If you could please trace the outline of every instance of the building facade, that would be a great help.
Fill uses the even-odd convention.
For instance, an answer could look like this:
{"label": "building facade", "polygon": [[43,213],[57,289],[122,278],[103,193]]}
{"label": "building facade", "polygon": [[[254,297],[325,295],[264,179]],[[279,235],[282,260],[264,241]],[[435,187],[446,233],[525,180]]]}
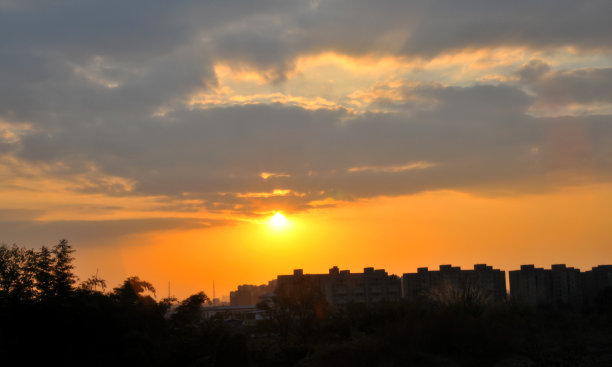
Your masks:
{"label": "building facade", "polygon": [[430,270],[426,267],[418,268],[416,273],[405,273],[402,277],[402,297],[409,300],[427,300],[445,302],[453,302],[461,299],[467,300],[469,296],[473,300],[477,299],[486,302],[496,302],[505,300],[506,294],[505,272],[484,264],[476,264],[473,270],[463,270],[459,267],[454,267],[450,265],[440,265],[439,270]]}
{"label": "building facade", "polygon": [[230,292],[230,306],[254,306],[260,301],[262,296],[274,292],[276,285],[276,280],[273,280],[267,283],[269,284],[257,285],[248,285],[250,284],[239,285],[236,291]]}
{"label": "building facade", "polygon": [[331,305],[338,306],[344,306],[350,304],[370,304],[385,301],[399,301],[401,297],[401,287],[399,277],[392,275],[388,275],[384,269],[364,268],[364,273],[352,273],[348,270],[340,270],[336,265],[329,270],[328,274],[304,274],[302,269],[296,269],[292,275],[279,275],[277,279],[279,285],[290,286],[297,283],[300,277],[307,277],[318,286],[326,299]]}
{"label": "building facade", "polygon": [[[440,265],[439,270],[430,270],[426,267],[418,268],[417,273],[404,273],[401,279],[394,275],[389,275],[384,269],[364,268],[363,273],[352,273],[348,270],[341,270],[336,266],[332,267],[327,274],[304,274],[302,269],[297,269],[290,275],[280,275],[266,285],[240,285],[236,291],[230,293],[230,306],[254,306],[263,299],[272,299],[278,285],[300,287],[307,284],[320,291],[325,298],[331,305],[340,306],[351,304],[369,304],[385,301],[397,301],[401,299],[452,302],[460,300],[475,300],[487,302],[495,302],[504,301],[507,296],[505,271],[499,270],[485,264],[476,264],[473,269],[463,269],[449,265]],[[593,306],[605,292],[612,292],[612,265],[599,265],[583,273],[578,269],[561,264],[553,264],[550,269],[537,268],[533,265],[521,265],[520,270],[509,271],[510,295],[514,301],[536,306],[547,305]],[[305,279],[309,282],[299,282]]]}
{"label": "building facade", "polygon": [[519,270],[509,271],[510,290],[512,299],[522,303],[533,305],[567,305],[580,306],[584,299],[583,290],[585,286],[580,270],[572,267],[568,267],[564,264],[556,264],[551,266],[551,269],[535,268],[534,265],[522,265]]}
{"label": "building facade", "polygon": [[592,306],[603,294],[606,290],[612,292],[612,265],[600,265],[582,273],[581,281],[583,292],[584,301],[587,306]]}

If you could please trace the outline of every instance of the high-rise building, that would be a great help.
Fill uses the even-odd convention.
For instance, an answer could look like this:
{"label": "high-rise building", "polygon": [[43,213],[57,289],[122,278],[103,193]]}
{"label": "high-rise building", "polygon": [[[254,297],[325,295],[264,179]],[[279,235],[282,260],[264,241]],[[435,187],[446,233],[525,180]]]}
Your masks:
{"label": "high-rise building", "polygon": [[604,291],[608,290],[612,290],[612,265],[600,265],[596,267],[594,267],[590,270],[583,272],[581,278],[581,283],[583,292],[584,301],[587,306],[591,306],[602,296]]}
{"label": "high-rise building", "polygon": [[416,273],[405,273],[402,277],[402,297],[411,300],[428,300],[445,302],[471,298],[475,300],[476,296],[479,300],[486,302],[503,301],[506,296],[505,272],[484,264],[476,264],[473,270],[463,270],[459,267],[454,267],[450,265],[440,265],[439,270],[430,270],[426,267],[418,268]]}
{"label": "high-rise building", "polygon": [[401,290],[399,277],[392,275],[388,275],[384,269],[364,268],[364,273],[352,273],[348,270],[340,270],[336,265],[329,270],[328,274],[304,274],[302,269],[295,269],[293,275],[279,275],[277,279],[279,285],[290,286],[297,284],[301,277],[308,277],[310,281],[316,284],[329,303],[335,306],[342,306],[353,303],[358,304],[369,304],[384,301],[398,301],[401,297]]}
{"label": "high-rise building", "polygon": [[561,264],[551,265],[551,269],[535,268],[534,265],[521,265],[520,270],[509,271],[511,297],[515,300],[527,304],[536,305],[554,305],[567,304],[576,306],[580,306],[583,300],[582,293],[583,284],[582,283],[580,270]]}

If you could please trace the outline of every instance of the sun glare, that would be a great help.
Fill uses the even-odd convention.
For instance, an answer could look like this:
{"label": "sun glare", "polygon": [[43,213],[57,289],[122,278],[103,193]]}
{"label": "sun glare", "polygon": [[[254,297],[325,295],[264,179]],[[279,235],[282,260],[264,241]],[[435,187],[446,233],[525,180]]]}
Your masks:
{"label": "sun glare", "polygon": [[270,225],[276,229],[280,229],[286,227],[288,223],[288,221],[282,213],[278,212],[277,213],[273,215],[270,219]]}

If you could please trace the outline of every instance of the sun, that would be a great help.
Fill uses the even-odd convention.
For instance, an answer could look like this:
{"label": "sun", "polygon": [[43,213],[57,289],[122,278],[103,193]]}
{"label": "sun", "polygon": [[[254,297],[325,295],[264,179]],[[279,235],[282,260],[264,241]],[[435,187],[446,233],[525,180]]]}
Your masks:
{"label": "sun", "polygon": [[286,227],[288,223],[288,221],[285,216],[282,213],[278,212],[271,217],[269,222],[271,226],[277,229],[280,229]]}

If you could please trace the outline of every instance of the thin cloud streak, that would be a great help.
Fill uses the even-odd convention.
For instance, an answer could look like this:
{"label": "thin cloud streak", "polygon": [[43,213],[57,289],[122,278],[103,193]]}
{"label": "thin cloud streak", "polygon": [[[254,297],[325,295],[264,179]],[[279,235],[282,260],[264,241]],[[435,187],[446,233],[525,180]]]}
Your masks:
{"label": "thin cloud streak", "polygon": [[435,163],[425,162],[416,162],[403,165],[393,166],[368,166],[352,167],[348,169],[348,172],[383,172],[394,173],[412,170],[419,169],[424,169],[435,166]]}

